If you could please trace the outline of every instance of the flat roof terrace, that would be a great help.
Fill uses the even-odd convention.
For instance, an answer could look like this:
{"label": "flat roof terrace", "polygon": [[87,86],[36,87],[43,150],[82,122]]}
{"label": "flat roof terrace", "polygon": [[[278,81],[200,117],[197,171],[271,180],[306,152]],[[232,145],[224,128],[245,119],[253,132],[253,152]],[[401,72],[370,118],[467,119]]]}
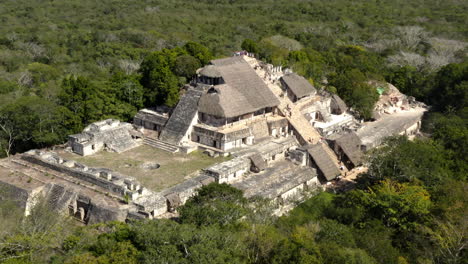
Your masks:
{"label": "flat roof terrace", "polygon": [[396,135],[402,132],[409,127],[414,124],[421,119],[424,113],[428,110],[424,108],[417,108],[406,111],[389,115],[385,114],[382,118],[376,121],[372,122],[368,122],[362,127],[356,131],[361,140],[363,145],[371,147],[377,145],[375,144],[380,144],[381,140],[389,136]]}
{"label": "flat roof terrace", "polygon": [[216,163],[223,162],[230,158],[222,157],[213,158],[196,151],[189,154],[175,153],[170,153],[145,145],[143,145],[122,153],[118,153],[102,151],[90,156],[82,156],[62,150],[56,150],[55,152],[64,159],[71,160],[81,163],[89,167],[106,168],[124,175],[131,176],[140,182],[143,186],[154,191],[160,191],[173,186],[193,177],[197,176],[197,172]]}

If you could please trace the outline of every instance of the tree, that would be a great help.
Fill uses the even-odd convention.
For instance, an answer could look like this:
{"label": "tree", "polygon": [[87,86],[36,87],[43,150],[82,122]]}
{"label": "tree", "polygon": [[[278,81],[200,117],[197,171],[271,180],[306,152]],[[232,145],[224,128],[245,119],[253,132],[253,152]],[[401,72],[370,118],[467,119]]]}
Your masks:
{"label": "tree", "polygon": [[414,67],[410,66],[404,66],[402,67],[397,67],[392,70],[387,77],[387,81],[395,86],[403,93],[407,95],[413,96],[419,99],[426,99],[427,93],[424,83],[425,77],[423,73]]}
{"label": "tree", "polygon": [[372,112],[375,104],[378,100],[379,96],[376,90],[370,85],[366,83],[367,80],[365,76],[360,70],[356,69],[350,69],[352,70],[347,70],[339,74],[335,74],[330,76],[330,85],[336,87],[338,94],[347,104],[354,108],[354,109],[361,118],[368,119],[372,118]]}
{"label": "tree", "polygon": [[371,187],[369,191],[359,190],[352,191],[344,197],[340,206],[362,206],[367,209],[367,219],[363,217],[363,221],[369,220],[373,218],[381,220],[385,226],[399,229],[401,231],[407,231],[412,232],[420,225],[427,221],[426,217],[429,215],[432,204],[429,193],[424,187],[408,183],[399,183],[393,180],[387,179],[378,184]]}
{"label": "tree", "polygon": [[185,77],[188,81],[189,80],[195,75],[197,69],[201,67],[200,61],[195,58],[195,57],[188,55],[181,55],[176,58],[174,68],[174,72],[179,76]]}
{"label": "tree", "polygon": [[[34,205],[27,216],[19,215],[12,219],[16,224],[14,229],[10,229],[6,233],[0,234],[0,261],[5,261],[14,259],[21,260],[21,263],[42,263],[48,259],[60,246],[63,240],[67,235],[69,230],[71,230],[69,220],[61,216],[57,216],[57,212],[53,211],[44,197],[36,196]],[[2,221],[6,221],[3,217]]]}
{"label": "tree", "polygon": [[162,52],[156,52],[147,57],[146,57],[142,64],[140,71],[142,74],[141,82],[145,89],[145,105],[148,106],[162,105],[163,104],[171,107],[176,105],[179,99],[179,84],[177,78],[171,70],[172,65],[172,61],[171,57]]}
{"label": "tree", "polygon": [[223,226],[234,224],[247,213],[245,208],[246,200],[243,196],[243,192],[227,184],[220,184],[212,183],[201,188],[196,196],[192,197],[179,210],[181,223],[191,223],[200,226],[217,224]]}
{"label": "tree", "polygon": [[376,260],[367,254],[364,250],[357,248],[350,248],[342,247],[334,243],[320,244],[323,257],[325,258],[323,263],[332,264],[377,264]]}
{"label": "tree", "polygon": [[430,103],[434,105],[439,111],[446,111],[452,108],[456,111],[463,109],[467,106],[468,96],[468,62],[457,64],[450,64],[445,66],[438,71],[433,82],[435,83],[430,94]]}
{"label": "tree", "polygon": [[187,42],[183,47],[188,53],[190,55],[198,59],[201,65],[206,65],[212,58],[213,57],[210,51],[204,46],[198,43],[194,42]]}
{"label": "tree", "polygon": [[105,95],[100,92],[96,86],[87,79],[83,77],[71,77],[73,76],[65,78],[62,82],[60,94],[58,96],[59,104],[65,107],[81,120],[80,127],[73,127],[72,129],[76,132],[82,129],[82,126],[101,119],[103,115],[103,107]]}
{"label": "tree", "polygon": [[241,47],[242,49],[252,53],[257,54],[261,51],[260,50],[257,43],[254,41],[250,39],[246,39],[242,42]]}
{"label": "tree", "polygon": [[127,103],[136,108],[139,109],[143,107],[143,100],[144,90],[139,81],[140,76],[134,75],[126,75],[122,73],[118,72],[119,73],[115,73],[111,80],[110,85],[112,90],[110,91],[115,95],[117,99],[123,102]]}
{"label": "tree", "polygon": [[369,180],[376,182],[387,178],[403,182],[414,182],[421,181],[427,186],[434,186],[453,176],[450,169],[451,161],[447,159],[445,150],[438,144],[430,140],[420,140],[410,141],[404,137],[393,137],[384,142],[383,146],[371,152],[370,159],[369,173],[361,180]]}
{"label": "tree", "polygon": [[64,142],[65,138],[79,122],[68,110],[49,101],[35,96],[30,97],[23,97],[3,107],[0,111],[0,137],[4,139],[4,150],[7,154],[14,153],[36,147],[43,147]]}
{"label": "tree", "polygon": [[0,157],[7,156],[8,158],[12,150],[15,139],[14,130],[14,128],[10,121],[5,118],[0,117],[0,127],[1,131],[0,136],[0,150],[1,148],[2,152],[0,155]]}
{"label": "tree", "polygon": [[130,240],[140,252],[139,263],[226,263],[245,263],[245,248],[236,232],[221,229],[216,226],[197,227],[191,224],[179,224],[173,221],[167,220],[155,220],[151,221],[139,221],[132,224],[131,227]]}

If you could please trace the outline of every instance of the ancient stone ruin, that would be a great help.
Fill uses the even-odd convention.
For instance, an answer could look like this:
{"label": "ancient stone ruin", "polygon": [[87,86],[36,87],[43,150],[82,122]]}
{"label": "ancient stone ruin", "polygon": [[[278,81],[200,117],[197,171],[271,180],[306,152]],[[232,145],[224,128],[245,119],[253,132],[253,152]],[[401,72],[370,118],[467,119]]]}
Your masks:
{"label": "ancient stone ruin", "polygon": [[[212,182],[230,184],[244,191],[246,197],[259,196],[271,199],[278,215],[287,211],[298,201],[331,182],[354,173],[363,164],[363,152],[380,144],[385,137],[400,134],[412,136],[417,133],[426,107],[412,98],[399,93],[397,89],[387,84],[376,84],[381,97],[375,108],[375,121],[363,122],[354,118],[352,112],[338,95],[315,88],[309,81],[289,70],[267,64],[254,58],[251,54],[241,53],[231,57],[212,61],[206,66],[198,70],[196,78],[184,87],[179,103],[173,108],[162,106],[139,110],[131,124],[110,119],[91,124],[79,134],[69,136],[68,147],[65,151],[75,153],[76,157],[86,156],[91,158],[103,151],[120,153],[147,146],[163,150],[165,154],[184,159],[184,155],[197,150],[213,157],[228,157],[224,161],[187,174],[177,183],[157,191],[145,187],[137,177],[133,177],[131,169],[126,171],[128,175],[106,168],[99,168],[64,158],[52,151],[34,150],[0,161],[0,188],[8,188],[0,199],[13,199],[28,212],[38,194],[46,198],[56,211],[71,215],[87,224],[108,220],[121,220],[140,218],[169,217],[203,186]],[[150,179],[158,180],[159,171],[165,167],[159,164],[157,158],[146,157],[146,162],[126,167],[148,171]]]}

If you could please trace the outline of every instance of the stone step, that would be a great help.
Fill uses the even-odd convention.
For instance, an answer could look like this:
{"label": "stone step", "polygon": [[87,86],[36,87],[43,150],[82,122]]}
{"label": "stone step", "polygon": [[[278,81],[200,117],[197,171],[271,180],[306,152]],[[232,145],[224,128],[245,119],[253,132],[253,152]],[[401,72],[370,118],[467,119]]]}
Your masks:
{"label": "stone step", "polygon": [[178,147],[170,143],[165,142],[155,138],[150,137],[146,137],[144,140],[148,142],[150,142],[161,145],[167,146],[169,147],[173,147],[177,148]]}
{"label": "stone step", "polygon": [[150,138],[145,138],[143,142],[145,144],[159,149],[173,153],[180,151],[178,147],[173,145],[156,139]]}
{"label": "stone step", "polygon": [[150,142],[144,142],[146,145],[162,150],[169,152],[174,153],[178,151],[178,149],[176,149],[162,145],[156,143]]}

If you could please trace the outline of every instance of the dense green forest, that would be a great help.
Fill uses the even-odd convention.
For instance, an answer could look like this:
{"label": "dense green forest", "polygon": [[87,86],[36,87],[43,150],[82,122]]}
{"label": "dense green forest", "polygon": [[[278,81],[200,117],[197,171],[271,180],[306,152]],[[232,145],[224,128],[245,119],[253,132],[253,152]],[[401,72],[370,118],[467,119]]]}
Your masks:
{"label": "dense green forest", "polygon": [[243,48],[256,53],[259,57],[274,64],[289,67],[308,78],[316,85],[337,93],[355,110],[356,115],[366,119],[370,117],[372,106],[378,98],[374,88],[369,86],[368,80],[387,80],[397,85],[399,89],[431,104],[434,92],[439,92],[434,83],[435,72],[448,63],[459,63],[466,60],[466,49],[468,5],[465,1],[452,0],[444,1],[435,0],[349,1],[345,0],[315,1],[293,0],[289,1],[213,0],[194,1],[172,0],[121,1],[115,0],[91,1],[86,0],[12,1],[5,0],[0,3],[0,86],[0,156],[64,142],[67,134],[75,133],[91,122],[110,117],[128,121],[140,107],[163,103],[171,106],[177,103],[180,87],[192,77],[196,68],[205,64],[212,58],[228,56],[234,51]]}
{"label": "dense green forest", "polygon": [[468,212],[467,207],[468,143],[467,108],[468,80],[467,41],[468,2],[459,0],[354,0],[264,0],[165,0],[124,1],[120,0],[88,1],[55,0],[47,1],[3,0],[0,4],[0,157],[30,149],[64,143],[67,135],[78,131],[91,122],[110,117],[129,121],[139,108],[157,104],[176,105],[182,85],[191,79],[196,69],[214,58],[230,56],[233,51],[243,49],[256,53],[258,57],[271,63],[288,67],[305,76],[316,86],[339,94],[360,118],[368,119],[378,95],[368,80],[388,81],[402,91],[432,106],[422,126],[427,137],[411,141],[404,138],[390,138],[383,147],[367,154],[369,172],[359,178],[356,190],[345,193],[321,193],[301,204],[287,215],[279,218],[271,217],[268,202],[260,199],[246,200],[239,191],[224,185],[208,185],[180,209],[180,219],[104,224],[86,227],[79,227],[47,210],[47,205],[39,203],[26,218],[9,202],[0,202],[0,262],[11,263],[331,263],[419,263],[468,263],[467,251]]}

